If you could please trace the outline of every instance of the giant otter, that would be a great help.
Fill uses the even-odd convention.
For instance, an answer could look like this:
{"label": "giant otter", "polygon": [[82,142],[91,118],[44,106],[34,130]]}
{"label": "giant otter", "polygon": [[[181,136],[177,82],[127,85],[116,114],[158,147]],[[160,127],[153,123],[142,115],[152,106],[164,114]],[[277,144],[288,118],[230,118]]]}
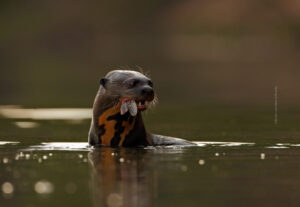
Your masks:
{"label": "giant otter", "polygon": [[107,146],[116,147],[121,146],[126,147],[147,146],[170,145],[194,145],[192,143],[182,139],[169,137],[147,133],[142,118],[141,112],[147,109],[153,102],[155,98],[155,93],[153,88],[153,84],[150,78],[139,72],[130,70],[115,70],[108,73],[105,77],[100,80],[100,87],[95,99],[93,107],[93,115],[89,135],[89,144],[96,147],[103,146]]}

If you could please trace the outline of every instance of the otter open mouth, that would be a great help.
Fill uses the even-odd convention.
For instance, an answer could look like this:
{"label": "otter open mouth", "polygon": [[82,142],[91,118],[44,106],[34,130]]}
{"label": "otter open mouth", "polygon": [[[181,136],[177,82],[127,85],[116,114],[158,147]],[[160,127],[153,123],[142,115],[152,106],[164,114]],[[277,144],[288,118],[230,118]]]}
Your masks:
{"label": "otter open mouth", "polygon": [[139,111],[143,111],[147,109],[147,104],[148,104],[146,100],[138,100],[127,98],[125,98],[121,100],[121,107],[120,111],[121,115],[126,114],[124,113],[129,112],[132,116],[136,116],[138,112]]}
{"label": "otter open mouth", "polygon": [[137,106],[138,110],[143,111],[147,109],[147,104],[145,100],[140,100],[142,101],[136,101]]}

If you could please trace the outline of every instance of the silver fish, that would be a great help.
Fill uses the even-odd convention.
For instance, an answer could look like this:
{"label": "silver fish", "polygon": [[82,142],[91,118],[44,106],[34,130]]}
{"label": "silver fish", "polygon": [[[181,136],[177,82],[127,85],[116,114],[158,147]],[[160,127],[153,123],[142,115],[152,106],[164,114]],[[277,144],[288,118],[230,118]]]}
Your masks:
{"label": "silver fish", "polygon": [[123,115],[129,110],[128,107],[128,102],[126,101],[124,101],[121,106],[120,112],[122,116]]}
{"label": "silver fish", "polygon": [[137,108],[136,102],[133,100],[132,100],[128,102],[128,108],[129,112],[131,115],[132,116],[136,116],[138,111]]}

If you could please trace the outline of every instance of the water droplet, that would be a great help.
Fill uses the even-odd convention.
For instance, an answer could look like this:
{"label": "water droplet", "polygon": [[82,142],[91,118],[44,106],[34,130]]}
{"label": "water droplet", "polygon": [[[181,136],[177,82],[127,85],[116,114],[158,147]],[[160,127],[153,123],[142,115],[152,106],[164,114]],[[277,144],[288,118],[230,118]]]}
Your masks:
{"label": "water droplet", "polygon": [[6,194],[12,194],[14,191],[14,186],[9,182],[4,182],[1,187],[3,193]]}
{"label": "water droplet", "polygon": [[18,153],[15,157],[15,160],[19,160],[19,156]]}
{"label": "water droplet", "polygon": [[261,152],[260,157],[263,161],[265,159],[265,155],[266,154],[262,153]]}
{"label": "water droplet", "polygon": [[43,158],[45,160],[49,159],[48,158],[48,156],[47,155],[43,155],[42,159]]}
{"label": "water droplet", "polygon": [[205,160],[201,159],[199,161],[199,165],[204,165],[205,164]]}
{"label": "water droplet", "polygon": [[119,160],[122,164],[125,160],[124,158],[120,158]]}
{"label": "water droplet", "polygon": [[219,155],[218,151],[216,154],[215,152],[215,156],[219,156]]}
{"label": "water droplet", "polygon": [[2,161],[5,165],[6,164],[10,161],[9,160],[8,158],[4,157]]}
{"label": "water droplet", "polygon": [[84,157],[82,156],[84,155],[80,154],[77,156],[81,159]]}
{"label": "water droplet", "polygon": [[30,154],[26,154],[25,157],[27,160],[30,159]]}
{"label": "water droplet", "polygon": [[34,186],[34,191],[35,189],[36,193],[41,194],[49,194],[53,192],[54,191],[54,187],[53,184],[48,181],[44,180],[43,180],[36,182],[36,184]]}

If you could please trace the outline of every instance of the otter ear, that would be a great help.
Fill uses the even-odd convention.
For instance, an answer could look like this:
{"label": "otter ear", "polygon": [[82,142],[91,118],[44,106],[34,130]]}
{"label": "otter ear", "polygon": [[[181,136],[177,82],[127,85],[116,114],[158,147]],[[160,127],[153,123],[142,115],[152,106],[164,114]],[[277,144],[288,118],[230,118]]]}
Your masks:
{"label": "otter ear", "polygon": [[108,81],[108,79],[106,78],[101,78],[100,81],[100,85],[101,85],[105,88]]}

